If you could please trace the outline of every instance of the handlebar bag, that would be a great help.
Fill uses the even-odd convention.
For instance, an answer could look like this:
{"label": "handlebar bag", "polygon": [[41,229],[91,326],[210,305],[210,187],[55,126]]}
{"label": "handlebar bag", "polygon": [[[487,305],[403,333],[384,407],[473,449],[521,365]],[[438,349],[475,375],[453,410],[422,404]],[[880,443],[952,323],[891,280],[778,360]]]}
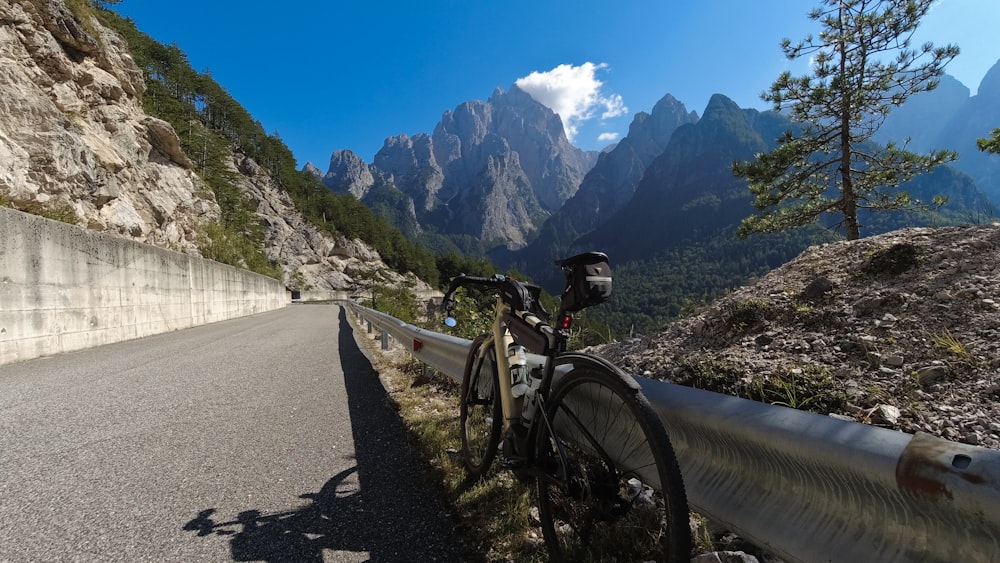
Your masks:
{"label": "handlebar bag", "polygon": [[519,282],[511,278],[507,278],[503,283],[500,288],[502,296],[502,300],[514,310],[536,312],[536,308],[540,295],[540,287]]}

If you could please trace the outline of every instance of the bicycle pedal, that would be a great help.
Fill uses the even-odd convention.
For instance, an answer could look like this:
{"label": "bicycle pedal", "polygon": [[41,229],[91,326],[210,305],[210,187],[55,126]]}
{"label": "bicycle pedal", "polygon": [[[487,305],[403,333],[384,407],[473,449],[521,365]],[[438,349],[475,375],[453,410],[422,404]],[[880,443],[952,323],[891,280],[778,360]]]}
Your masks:
{"label": "bicycle pedal", "polygon": [[524,457],[517,452],[517,448],[515,442],[512,438],[508,437],[508,439],[504,440],[502,446],[502,452],[505,459],[506,457],[505,463],[523,463]]}
{"label": "bicycle pedal", "polygon": [[502,443],[502,450],[504,457],[510,460],[522,460],[525,456],[519,451],[523,445],[526,436],[527,430],[522,427],[512,427],[505,436]]}
{"label": "bicycle pedal", "polygon": [[508,459],[503,462],[503,467],[511,472],[520,483],[527,484],[533,479],[530,466],[525,458],[520,458],[518,459]]}
{"label": "bicycle pedal", "polygon": [[506,458],[502,463],[503,467],[506,469],[515,471],[522,468],[526,467],[527,463],[525,458]]}

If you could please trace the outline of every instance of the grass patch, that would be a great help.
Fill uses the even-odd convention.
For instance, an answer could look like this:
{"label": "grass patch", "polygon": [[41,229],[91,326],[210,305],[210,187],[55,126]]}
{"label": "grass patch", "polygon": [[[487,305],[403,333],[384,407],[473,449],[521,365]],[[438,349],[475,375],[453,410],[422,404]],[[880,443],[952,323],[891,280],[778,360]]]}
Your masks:
{"label": "grass patch", "polygon": [[978,363],[976,357],[968,350],[964,344],[951,334],[949,330],[945,327],[941,332],[930,334],[932,341],[937,348],[943,349],[949,353],[953,361],[960,365],[972,367]]}
{"label": "grass patch", "polygon": [[[422,365],[399,347],[386,352],[377,349],[377,340],[360,338],[379,372],[382,382],[408,430],[412,445],[426,462],[430,479],[451,506],[457,520],[457,529],[483,562],[533,563],[547,561],[547,554],[541,541],[541,531],[530,515],[534,506],[533,488],[516,480],[511,473],[495,468],[479,483],[468,483],[460,456],[458,384],[446,376],[429,372],[425,374]],[[355,325],[356,334],[366,334]]]}
{"label": "grass patch", "polygon": [[766,317],[770,304],[765,300],[755,298],[730,302],[725,306],[724,317],[724,324],[730,336],[738,336],[754,330],[762,324]]}
{"label": "grass patch", "polygon": [[0,196],[0,205],[20,211],[53,220],[73,225],[79,225],[79,219],[74,210],[69,204],[55,201],[48,203],[43,203],[32,201],[16,204]]}
{"label": "grass patch", "polygon": [[899,243],[872,253],[861,267],[861,271],[869,276],[886,278],[897,276],[911,269],[917,265],[919,256],[919,250],[915,245],[907,243]]}
{"label": "grass patch", "polygon": [[674,382],[678,384],[775,405],[779,405],[824,414],[841,411],[847,401],[846,395],[827,370],[812,366],[790,368],[783,373],[747,376],[745,367],[716,360],[682,361],[678,364],[684,369],[677,372]]}

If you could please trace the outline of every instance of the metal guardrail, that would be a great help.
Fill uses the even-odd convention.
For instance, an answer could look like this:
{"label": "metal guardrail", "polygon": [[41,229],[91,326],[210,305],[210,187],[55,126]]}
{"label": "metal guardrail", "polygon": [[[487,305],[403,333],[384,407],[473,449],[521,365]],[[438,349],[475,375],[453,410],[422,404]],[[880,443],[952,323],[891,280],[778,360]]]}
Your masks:
{"label": "metal guardrail", "polygon": [[[1000,451],[955,443],[925,434],[914,435],[643,378],[635,377],[669,432],[683,473],[690,505],[698,512],[790,562],[868,563],[951,562],[1000,563]],[[422,329],[353,303],[348,306],[361,317],[410,348],[415,358],[456,379],[461,377],[470,341]]]}

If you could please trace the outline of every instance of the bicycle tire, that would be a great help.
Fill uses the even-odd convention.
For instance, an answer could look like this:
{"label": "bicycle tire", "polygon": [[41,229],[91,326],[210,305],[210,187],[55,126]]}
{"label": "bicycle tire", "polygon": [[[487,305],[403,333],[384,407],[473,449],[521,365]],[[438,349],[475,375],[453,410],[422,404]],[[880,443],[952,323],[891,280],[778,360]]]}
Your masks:
{"label": "bicycle tire", "polygon": [[[555,384],[545,410],[555,432],[554,438],[544,427],[539,429],[536,445],[536,461],[558,478],[560,485],[543,476],[536,481],[540,520],[546,547],[552,561],[664,561],[675,563],[690,561],[691,544],[688,505],[679,467],[667,434],[661,422],[630,376],[616,370],[588,366],[575,368]],[[561,463],[557,443],[562,446],[568,464]],[[649,485],[655,477],[661,485],[658,490]],[[617,469],[610,459],[622,460]]]}
{"label": "bicycle tire", "polygon": [[[468,475],[474,479],[482,478],[489,470],[497,454],[501,434],[502,416],[498,384],[497,362],[491,336],[484,333],[472,342],[464,370],[461,389],[460,422],[463,464]],[[489,349],[483,350],[484,345]]]}

